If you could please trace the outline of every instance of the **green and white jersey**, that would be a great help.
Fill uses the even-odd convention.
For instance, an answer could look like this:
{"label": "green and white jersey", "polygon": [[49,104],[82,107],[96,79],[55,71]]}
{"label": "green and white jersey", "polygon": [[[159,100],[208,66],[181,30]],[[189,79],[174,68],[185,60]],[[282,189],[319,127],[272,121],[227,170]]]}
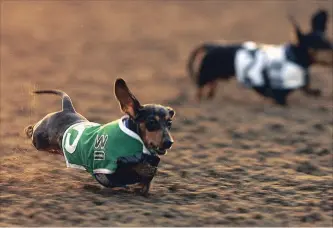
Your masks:
{"label": "green and white jersey", "polygon": [[96,173],[111,174],[117,169],[117,158],[124,156],[131,156],[140,153],[150,153],[144,145],[144,144],[140,137],[134,132],[130,130],[124,125],[124,120],[129,117],[127,116],[122,117],[122,118],[107,124],[103,125],[91,122],[85,122],[77,123],[71,126],[65,131],[62,142],[62,147],[67,167],[83,169],[92,174]]}

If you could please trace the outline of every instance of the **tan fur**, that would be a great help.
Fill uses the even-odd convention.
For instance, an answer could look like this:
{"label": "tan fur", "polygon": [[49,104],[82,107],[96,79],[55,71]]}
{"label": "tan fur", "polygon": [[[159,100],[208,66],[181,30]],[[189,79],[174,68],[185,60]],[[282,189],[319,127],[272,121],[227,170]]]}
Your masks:
{"label": "tan fur", "polygon": [[309,52],[314,62],[319,65],[328,66],[333,66],[333,51],[329,50],[318,50],[310,49]]}

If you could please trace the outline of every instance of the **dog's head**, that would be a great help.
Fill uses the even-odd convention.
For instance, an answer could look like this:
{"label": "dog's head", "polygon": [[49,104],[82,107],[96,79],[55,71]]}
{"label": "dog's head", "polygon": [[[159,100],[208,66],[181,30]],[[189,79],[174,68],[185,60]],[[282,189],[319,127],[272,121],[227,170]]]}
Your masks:
{"label": "dog's head", "polygon": [[296,44],[301,48],[305,48],[310,56],[312,63],[327,66],[333,66],[333,44],[326,36],[328,14],[326,10],[319,10],[313,14],[311,20],[311,29],[309,33],[305,34],[302,32],[299,26],[296,22],[293,17],[289,16],[289,19],[293,25],[294,29],[294,32],[296,40]]}
{"label": "dog's head", "polygon": [[128,114],[131,119],[139,126],[140,135],[147,149],[151,151],[160,155],[166,154],[168,148],[169,150],[173,143],[173,139],[170,133],[172,122],[175,112],[172,108],[156,104],[141,105],[137,99],[131,92],[123,79],[117,79],[115,83],[115,95],[119,102],[121,109],[124,113]]}

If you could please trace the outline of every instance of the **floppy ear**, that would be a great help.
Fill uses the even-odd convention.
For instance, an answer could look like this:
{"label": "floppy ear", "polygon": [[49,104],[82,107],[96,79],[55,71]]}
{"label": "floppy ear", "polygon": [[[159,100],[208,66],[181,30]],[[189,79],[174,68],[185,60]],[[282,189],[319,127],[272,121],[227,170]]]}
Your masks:
{"label": "floppy ear", "polygon": [[304,36],[299,26],[294,18],[294,17],[289,14],[288,13],[288,18],[292,25],[294,29],[293,34],[294,34],[294,38],[296,42],[296,43],[300,44],[302,41]]}
{"label": "floppy ear", "polygon": [[119,102],[122,111],[129,115],[131,118],[135,119],[135,118],[139,111],[141,107],[140,103],[131,92],[127,86],[125,81],[123,79],[119,78],[115,80],[115,85],[114,89],[115,95]]}
{"label": "floppy ear", "polygon": [[175,116],[176,112],[170,107],[167,107],[167,108],[169,112],[169,114],[171,119]]}
{"label": "floppy ear", "polygon": [[314,13],[311,19],[311,26],[312,32],[320,32],[324,33],[326,31],[328,16],[328,14],[326,10],[319,10],[315,13]]}

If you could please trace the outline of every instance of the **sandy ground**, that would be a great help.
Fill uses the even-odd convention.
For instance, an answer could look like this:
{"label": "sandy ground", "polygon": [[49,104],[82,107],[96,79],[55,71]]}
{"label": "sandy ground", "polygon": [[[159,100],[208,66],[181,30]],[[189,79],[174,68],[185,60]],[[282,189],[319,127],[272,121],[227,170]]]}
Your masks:
{"label": "sandy ground", "polygon": [[[306,31],[308,27],[310,14],[318,7],[333,9],[332,1],[239,1],[235,2],[221,1],[128,1],[124,2],[116,1],[1,1],[1,173],[1,203],[0,226],[9,226],[332,226],[332,207],[333,203],[332,172],[332,68],[313,68],[313,86],[322,89],[324,94],[319,98],[309,98],[296,91],[290,98],[291,107],[285,109],[272,105],[252,92],[243,89],[233,81],[228,83],[220,83],[218,96],[214,101],[197,104],[193,101],[194,87],[185,72],[185,64],[190,50],[200,42],[217,40],[234,41],[252,40],[276,44],[286,42],[291,38],[291,28],[285,16],[287,12],[292,12]],[[103,123],[116,119],[122,115],[113,94],[113,82],[116,77],[123,77],[142,103],[160,103],[172,106],[177,112],[173,130],[173,135],[176,141],[173,148],[162,160],[159,172],[154,181],[149,199],[139,196],[130,191],[103,189],[85,172],[73,169],[66,169],[62,156],[35,151],[21,132],[25,126],[38,120],[47,113],[60,109],[60,99],[53,96],[34,97],[28,93],[35,88],[55,88],[65,90],[71,97],[77,110],[91,120]]]}

